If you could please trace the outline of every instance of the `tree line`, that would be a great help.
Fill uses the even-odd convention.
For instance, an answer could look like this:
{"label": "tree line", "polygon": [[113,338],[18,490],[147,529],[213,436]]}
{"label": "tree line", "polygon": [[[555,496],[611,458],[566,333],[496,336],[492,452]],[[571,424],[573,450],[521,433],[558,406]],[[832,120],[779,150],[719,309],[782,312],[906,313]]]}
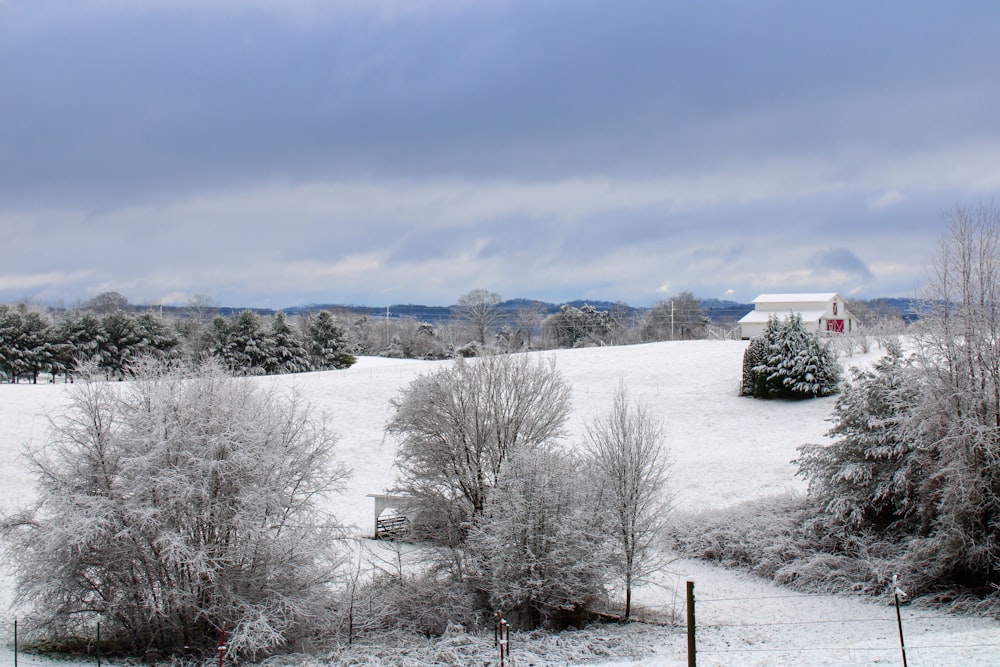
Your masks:
{"label": "tree line", "polygon": [[19,304],[12,306],[0,304],[0,380],[10,382],[25,380],[36,384],[40,376],[48,374],[53,382],[58,375],[71,382],[75,371],[80,365],[93,365],[110,378],[123,378],[131,373],[132,365],[143,358],[195,361],[216,358],[231,372],[238,375],[289,373],[345,368],[354,363],[355,358],[343,329],[328,311],[317,313],[292,324],[281,312],[267,318],[248,310],[230,318],[218,316],[205,323],[195,318],[165,318],[148,311],[139,314],[118,308],[103,313],[93,310],[73,310],[55,316],[45,311]]}
{"label": "tree line", "polygon": [[[69,379],[76,362],[94,362],[110,376],[123,377],[131,360],[146,356],[194,361],[215,356],[236,374],[273,374],[344,368],[360,355],[424,359],[471,357],[492,353],[729,337],[736,336],[735,317],[730,325],[713,324],[691,292],[682,292],[641,311],[617,303],[603,310],[589,305],[562,305],[556,313],[548,313],[538,304],[527,302],[512,313],[501,308],[501,295],[479,288],[460,296],[449,321],[434,325],[408,317],[357,315],[345,310],[326,310],[305,315],[263,314],[251,310],[223,316],[207,297],[197,295],[182,312],[133,309],[125,297],[115,292],[102,293],[76,309],[60,311],[23,303],[0,305],[0,382],[37,381],[44,373]],[[860,301],[850,305],[863,322],[862,331],[845,344],[867,346],[867,334],[883,335],[888,331],[900,331],[905,324],[899,316]]]}

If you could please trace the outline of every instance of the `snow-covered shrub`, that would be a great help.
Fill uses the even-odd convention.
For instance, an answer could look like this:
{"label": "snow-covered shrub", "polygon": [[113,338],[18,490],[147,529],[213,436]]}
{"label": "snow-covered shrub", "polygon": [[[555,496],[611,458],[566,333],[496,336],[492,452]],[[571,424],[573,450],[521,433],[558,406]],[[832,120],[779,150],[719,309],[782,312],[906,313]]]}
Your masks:
{"label": "snow-covered shrub", "polygon": [[841,374],[840,366],[836,355],[827,344],[821,342],[816,334],[806,331],[799,315],[792,313],[784,321],[775,316],[771,317],[762,335],[763,343],[750,344],[745,355],[753,355],[753,361],[763,358],[760,362],[748,367],[750,360],[745,356],[743,394],[759,398],[775,398],[796,399],[830,395],[837,392]]}
{"label": "snow-covered shrub", "polygon": [[609,544],[596,511],[589,482],[581,473],[585,467],[566,452],[536,450],[519,452],[502,473],[485,509],[476,519],[464,546],[469,556],[469,577],[473,585],[484,593],[488,601],[488,608],[502,610],[516,627],[532,628],[544,624],[558,626],[585,623],[596,604],[606,598],[604,585],[610,570]]}
{"label": "snow-covered shrub", "polygon": [[342,632],[349,637],[349,641],[363,641],[400,631],[430,637],[441,637],[452,627],[473,628],[481,617],[476,598],[462,582],[429,571],[418,575],[399,575],[388,573],[380,573],[353,591],[353,598],[345,601],[340,606]]}
{"label": "snow-covered shrub", "polygon": [[66,644],[93,633],[93,623],[100,622],[105,645],[130,654],[214,651],[224,626],[229,652],[239,656],[254,656],[277,650],[323,624],[330,597],[327,590],[339,560],[333,550],[336,523],[323,509],[322,499],[347,473],[331,460],[335,439],[298,398],[264,393],[254,384],[229,377],[219,366],[169,370],[159,365],[133,365],[135,379],[130,383],[77,382],[67,411],[55,418],[49,441],[28,455],[37,480],[38,500],[28,512],[4,519],[4,547],[17,576],[19,597],[31,606],[25,625],[37,639]]}
{"label": "snow-covered shrub", "polygon": [[730,567],[748,570],[755,574],[798,589],[813,592],[852,592],[874,594],[882,593],[889,584],[893,572],[907,571],[905,543],[884,539],[877,532],[858,532],[845,525],[833,522],[821,512],[812,499],[795,494],[783,494],[746,503],[720,511],[691,513],[678,516],[668,530],[668,544],[683,556],[706,559]]}

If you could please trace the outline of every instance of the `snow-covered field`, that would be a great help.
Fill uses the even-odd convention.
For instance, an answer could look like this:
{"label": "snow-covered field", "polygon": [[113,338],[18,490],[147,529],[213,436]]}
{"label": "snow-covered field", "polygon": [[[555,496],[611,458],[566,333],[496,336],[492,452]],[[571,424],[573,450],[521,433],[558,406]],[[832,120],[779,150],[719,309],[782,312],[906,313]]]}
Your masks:
{"label": "snow-covered field", "polygon": [[[608,410],[614,389],[623,377],[633,397],[645,401],[652,412],[663,417],[674,462],[672,480],[680,508],[717,508],[764,495],[805,487],[791,462],[800,444],[824,441],[835,398],[796,402],[762,402],[738,397],[744,343],[732,341],[695,341],[548,352],[573,389],[573,415],[566,447],[575,447],[589,419]],[[650,607],[674,606],[682,616],[685,581],[694,580],[698,608],[699,665],[847,665],[902,664],[895,613],[890,601],[828,596],[801,596],[749,576],[690,561],[676,561],[660,583],[637,592],[636,603]],[[367,495],[382,492],[393,484],[394,443],[383,435],[393,396],[412,379],[444,363],[362,357],[354,367],[341,371],[255,379],[263,385],[300,391],[340,434],[339,457],[355,471],[336,506],[337,515],[360,535],[370,534],[373,526],[373,501]],[[69,385],[0,385],[0,506],[7,511],[29,500],[33,492],[18,453],[24,443],[44,440],[48,417],[64,406]],[[1000,665],[1000,622],[982,618],[948,617],[923,609],[903,607],[908,665]],[[608,667],[686,664],[684,630],[670,628],[647,634],[632,659],[592,664]],[[10,580],[1,579],[0,604],[9,605]],[[871,362],[870,356],[845,359],[847,364]],[[14,664],[9,651],[0,655],[1,664]],[[9,623],[4,623],[0,638],[9,641]]]}

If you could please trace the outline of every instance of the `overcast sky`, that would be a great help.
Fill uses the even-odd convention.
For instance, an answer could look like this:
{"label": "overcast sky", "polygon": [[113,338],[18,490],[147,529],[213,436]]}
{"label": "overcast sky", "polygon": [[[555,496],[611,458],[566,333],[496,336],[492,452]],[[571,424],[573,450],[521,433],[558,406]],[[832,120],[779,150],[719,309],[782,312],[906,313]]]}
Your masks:
{"label": "overcast sky", "polygon": [[444,0],[0,0],[0,303],[24,299],[68,305],[114,289],[134,303],[181,304],[200,293],[222,305],[277,308],[312,303],[449,305],[470,289],[485,288],[508,298],[613,300],[643,306],[678,292],[747,302],[761,292],[838,291],[846,297],[912,296],[923,283],[950,208],[1000,202],[1000,3],[892,1]]}

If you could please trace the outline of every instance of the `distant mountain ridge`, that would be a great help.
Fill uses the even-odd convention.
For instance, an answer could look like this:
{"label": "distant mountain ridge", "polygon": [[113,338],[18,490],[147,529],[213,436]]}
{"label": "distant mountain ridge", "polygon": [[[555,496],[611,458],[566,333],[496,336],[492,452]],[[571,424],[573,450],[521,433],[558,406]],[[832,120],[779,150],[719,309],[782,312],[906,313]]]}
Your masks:
{"label": "distant mountain ridge", "polygon": [[[305,306],[295,307],[285,310],[285,314],[306,314],[322,310],[345,311],[372,317],[390,317],[408,317],[433,324],[453,319],[457,306],[428,306],[413,304],[396,304],[386,307],[350,306],[331,304],[314,304]],[[602,311],[616,310],[627,316],[640,316],[650,308],[636,307],[619,302],[578,299],[557,304],[530,299],[516,298],[503,301],[498,304],[499,309],[511,316],[525,308],[536,308],[546,315],[557,313],[564,304],[577,308],[588,305]],[[753,305],[711,298],[698,300],[707,318],[714,322],[734,322],[753,309]]]}
{"label": "distant mountain ridge", "polygon": [[[386,306],[376,306],[333,304],[310,304],[282,309],[248,308],[221,306],[210,309],[213,313],[229,317],[244,311],[252,311],[262,315],[272,315],[280,310],[287,315],[306,315],[324,310],[335,312],[349,312],[357,316],[366,316],[374,318],[392,318],[409,317],[418,321],[434,324],[445,322],[452,319],[458,306],[430,306],[418,304],[394,304]],[[557,313],[564,304],[578,308],[588,305],[602,311],[615,310],[629,317],[640,316],[650,308],[636,307],[619,302],[578,299],[558,304],[529,299],[516,298],[499,302],[498,307],[512,318],[520,310],[526,308],[536,308],[545,315]],[[714,298],[697,299],[708,320],[716,324],[734,323],[754,308],[753,304]],[[908,322],[919,318],[915,300],[910,298],[876,298],[864,300],[868,307],[882,312],[898,315]],[[136,311],[159,311],[184,316],[192,312],[188,306],[157,306],[129,305],[128,309]]]}

